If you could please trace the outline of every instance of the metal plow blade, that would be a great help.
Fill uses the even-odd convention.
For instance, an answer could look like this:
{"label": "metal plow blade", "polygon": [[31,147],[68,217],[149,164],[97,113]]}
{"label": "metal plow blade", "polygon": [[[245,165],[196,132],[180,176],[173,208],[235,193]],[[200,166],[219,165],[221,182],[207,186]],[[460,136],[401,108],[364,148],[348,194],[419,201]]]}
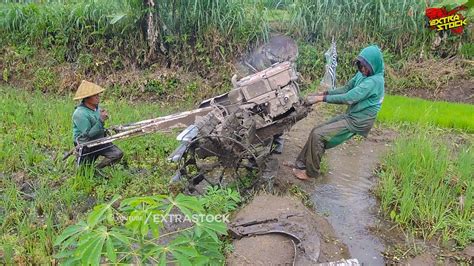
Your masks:
{"label": "metal plow blade", "polygon": [[304,214],[297,213],[293,213],[263,220],[247,220],[229,225],[229,230],[234,238],[241,239],[239,238],[268,234],[280,234],[291,238],[295,248],[294,264],[302,264],[298,262],[304,261],[312,263],[317,263],[320,252],[320,241],[317,232],[312,231],[306,226],[298,221],[297,217],[302,217]]}

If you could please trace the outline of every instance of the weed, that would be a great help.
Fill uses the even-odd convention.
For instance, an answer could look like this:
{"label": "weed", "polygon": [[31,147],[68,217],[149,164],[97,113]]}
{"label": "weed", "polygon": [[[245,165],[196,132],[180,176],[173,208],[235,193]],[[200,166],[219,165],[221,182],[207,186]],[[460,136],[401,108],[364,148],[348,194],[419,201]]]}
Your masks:
{"label": "weed", "polygon": [[301,200],[301,201],[306,207],[310,208],[314,208],[314,204],[312,200],[311,201],[311,196],[306,192],[296,185],[292,185],[289,190],[290,194]]}
{"label": "weed", "polygon": [[206,190],[206,192],[203,198],[201,198],[201,202],[205,209],[210,213],[216,214],[223,213],[228,213],[237,209],[238,204],[241,202],[240,196],[238,192],[234,191],[229,188],[225,189],[221,189],[217,187],[210,186]]}
{"label": "weed", "polygon": [[47,68],[40,68],[35,72],[33,85],[35,89],[45,92],[47,91],[52,92],[50,91],[55,91],[55,89],[58,85],[58,78],[57,76],[51,69]]}
{"label": "weed", "polygon": [[470,43],[466,43],[461,46],[460,52],[465,58],[469,59],[473,59],[474,57],[474,44]]}

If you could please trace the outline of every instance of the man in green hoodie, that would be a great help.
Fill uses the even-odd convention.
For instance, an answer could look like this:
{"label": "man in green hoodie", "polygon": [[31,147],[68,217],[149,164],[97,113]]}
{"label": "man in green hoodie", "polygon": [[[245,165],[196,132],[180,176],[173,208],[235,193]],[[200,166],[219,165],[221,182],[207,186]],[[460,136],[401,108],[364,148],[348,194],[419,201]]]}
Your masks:
{"label": "man in green hoodie", "polygon": [[[74,145],[77,146],[78,144],[104,137],[105,133],[104,123],[108,118],[108,114],[106,110],[99,108],[100,99],[99,94],[105,90],[103,88],[96,84],[83,80],[78,89],[73,100],[81,100],[81,102],[76,108],[72,116],[73,124],[73,133]],[[93,163],[99,156],[103,156],[105,158],[95,167],[102,168],[111,165],[117,162],[123,157],[123,153],[118,147],[111,143],[89,148],[84,148],[78,158],[78,163]]]}
{"label": "man in green hoodie", "polygon": [[368,134],[373,125],[382,103],[384,95],[384,68],[383,57],[379,47],[372,45],[363,49],[357,57],[355,63],[358,68],[358,72],[355,75],[345,86],[332,90],[317,94],[309,95],[306,101],[311,105],[320,102],[349,105],[346,113],[335,117],[324,123],[313,128],[304,147],[298,156],[293,167],[293,173],[298,179],[305,180],[311,177],[317,177],[319,174],[321,159],[326,149],[332,148],[344,142],[357,134],[367,137]]}

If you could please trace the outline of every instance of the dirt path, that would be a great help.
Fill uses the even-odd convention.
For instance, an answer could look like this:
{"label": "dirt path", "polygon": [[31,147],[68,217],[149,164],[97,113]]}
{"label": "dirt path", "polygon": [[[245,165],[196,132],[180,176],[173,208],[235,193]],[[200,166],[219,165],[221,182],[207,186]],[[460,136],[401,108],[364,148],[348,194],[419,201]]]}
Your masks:
{"label": "dirt path", "polygon": [[[373,184],[372,172],[395,134],[385,130],[373,129],[369,138],[365,140],[352,140],[347,143],[328,151],[326,160],[329,166],[329,172],[322,177],[303,182],[294,178],[290,169],[281,164],[286,161],[293,161],[303,146],[310,131],[317,124],[322,122],[334,112],[330,107],[319,105],[304,119],[296,124],[291,131],[284,135],[285,140],[285,149],[283,154],[275,156],[279,166],[274,185],[275,190],[284,193],[295,185],[311,196],[311,200],[315,203],[316,211],[307,209],[301,203],[289,198],[278,197],[268,200],[269,195],[257,197],[257,204],[253,201],[246,207],[240,211],[236,218],[247,217],[259,217],[263,213],[267,218],[278,213],[285,213],[284,205],[289,209],[301,211],[305,209],[307,214],[306,218],[317,233],[321,240],[321,250],[318,262],[327,262],[361,256],[364,262],[373,265],[383,264],[383,260],[379,253],[383,251],[383,246],[380,241],[371,235],[365,226],[374,222],[375,215],[370,207],[375,206],[375,199],[371,198],[369,191]],[[235,250],[234,257],[229,259],[229,265],[239,265],[251,262],[258,264],[290,264],[294,254],[291,243],[284,236],[262,236],[244,239],[234,242]],[[268,202],[263,204],[258,202]]]}
{"label": "dirt path", "polygon": [[[341,110],[331,110],[325,106],[317,105],[313,111],[309,113],[308,117],[298,122],[288,133],[284,135],[285,141],[285,148],[281,155],[275,156],[278,160],[281,167],[278,172],[278,175],[275,181],[275,185],[282,191],[293,185],[297,185],[310,195],[314,190],[316,185],[320,184],[321,180],[320,178],[303,181],[294,178],[290,168],[282,166],[284,161],[293,162],[304,145],[311,130],[315,126],[323,122],[336,112],[340,114]],[[346,160],[351,161],[345,165],[351,166],[357,154],[353,153],[351,158],[347,156],[338,161],[338,157],[343,154],[336,152],[338,150],[351,150],[353,146],[359,146],[358,151],[360,152],[373,151],[375,156],[371,156],[367,155],[367,161],[371,166],[375,166],[387,146],[396,136],[394,132],[377,128],[373,128],[370,133],[368,138],[364,140],[357,138],[349,141],[333,149],[328,150],[326,160],[328,159],[334,162],[338,162]],[[361,146],[361,142],[366,142]]]}
{"label": "dirt path", "polygon": [[[369,228],[378,225],[376,202],[370,191],[376,183],[373,177],[373,171],[387,150],[396,134],[390,131],[374,128],[367,139],[357,138],[327,151],[326,155],[327,173],[319,178],[309,181],[301,181],[294,178],[291,171],[288,167],[281,167],[277,179],[281,187],[296,185],[302,188],[309,194],[318,214],[324,215],[335,231],[338,238],[347,245],[352,257],[356,258],[362,263],[372,265],[383,265],[384,261],[381,253],[385,250],[381,240],[376,236],[371,234]],[[307,118],[296,125],[286,136],[288,140],[285,147],[285,151],[281,156],[277,157],[281,166],[282,161],[293,161],[300,151],[306,140],[307,136],[313,127],[324,120],[329,115],[322,110],[326,108],[319,106],[318,110],[313,111]]]}

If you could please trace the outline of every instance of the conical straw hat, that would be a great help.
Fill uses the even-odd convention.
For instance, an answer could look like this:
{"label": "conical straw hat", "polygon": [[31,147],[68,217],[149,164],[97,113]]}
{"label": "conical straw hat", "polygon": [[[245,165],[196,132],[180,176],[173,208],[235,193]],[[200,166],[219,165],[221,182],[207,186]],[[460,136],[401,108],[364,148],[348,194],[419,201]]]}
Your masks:
{"label": "conical straw hat", "polygon": [[83,79],[75,94],[74,99],[75,100],[83,99],[100,93],[104,91],[105,89],[98,85],[87,81]]}

